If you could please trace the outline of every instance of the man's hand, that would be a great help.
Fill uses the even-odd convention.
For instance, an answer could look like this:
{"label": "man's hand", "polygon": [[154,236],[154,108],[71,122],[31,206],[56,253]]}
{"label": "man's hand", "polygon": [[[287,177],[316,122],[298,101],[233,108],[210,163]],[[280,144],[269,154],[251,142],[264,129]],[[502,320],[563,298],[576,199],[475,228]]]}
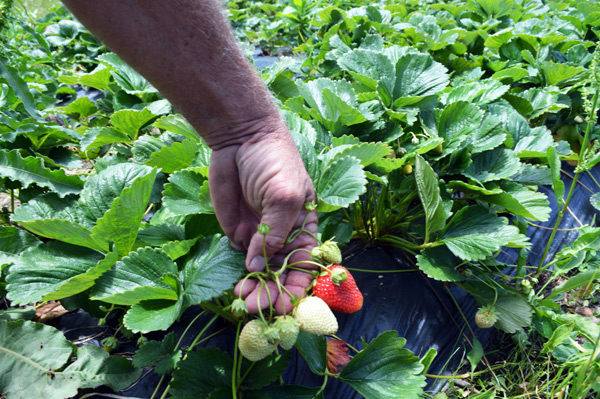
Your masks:
{"label": "man's hand", "polygon": [[[307,211],[304,204],[315,201],[314,188],[291,137],[282,126],[278,131],[262,135],[258,134],[241,144],[232,145],[213,151],[211,160],[209,180],[212,199],[217,217],[224,231],[230,239],[234,248],[247,252],[246,266],[249,271],[261,271],[266,267],[263,255],[263,238],[268,263],[281,264],[288,253],[300,248],[307,250],[293,253],[288,263],[310,260],[310,250],[318,243],[309,233],[302,233],[290,243],[285,244],[289,234],[304,225],[304,229],[315,235],[317,231],[317,211]],[[267,291],[255,280],[248,280],[236,286],[235,293],[245,298],[249,312],[253,313],[269,305]],[[302,297],[313,278],[310,273],[294,270],[285,270],[280,280],[290,294]],[[280,299],[275,282],[271,281],[266,284],[278,313],[291,310],[290,297],[286,291]],[[265,237],[256,230],[261,223],[267,224],[271,229]],[[300,263],[296,267],[314,270],[314,266]]]}

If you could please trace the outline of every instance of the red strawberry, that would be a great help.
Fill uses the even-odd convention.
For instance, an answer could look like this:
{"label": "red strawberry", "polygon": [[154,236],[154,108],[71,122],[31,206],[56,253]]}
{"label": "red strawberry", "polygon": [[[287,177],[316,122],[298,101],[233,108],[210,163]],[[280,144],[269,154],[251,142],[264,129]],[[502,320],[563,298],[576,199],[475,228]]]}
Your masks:
{"label": "red strawberry", "polygon": [[362,294],[356,285],[355,280],[345,267],[338,265],[332,265],[329,269],[323,272],[317,279],[313,287],[313,294],[318,297],[324,300],[332,310],[334,310],[345,313],[352,313],[362,309],[363,299]]}

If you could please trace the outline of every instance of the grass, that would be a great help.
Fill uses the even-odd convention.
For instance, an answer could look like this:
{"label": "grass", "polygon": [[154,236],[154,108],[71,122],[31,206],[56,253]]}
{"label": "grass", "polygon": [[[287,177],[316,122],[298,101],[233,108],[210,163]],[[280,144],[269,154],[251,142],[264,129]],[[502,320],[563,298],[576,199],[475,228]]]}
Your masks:
{"label": "grass", "polygon": [[39,17],[44,15],[48,13],[51,8],[62,3],[58,0],[14,0],[14,4],[17,9],[22,10],[27,10],[27,12],[35,17]]}

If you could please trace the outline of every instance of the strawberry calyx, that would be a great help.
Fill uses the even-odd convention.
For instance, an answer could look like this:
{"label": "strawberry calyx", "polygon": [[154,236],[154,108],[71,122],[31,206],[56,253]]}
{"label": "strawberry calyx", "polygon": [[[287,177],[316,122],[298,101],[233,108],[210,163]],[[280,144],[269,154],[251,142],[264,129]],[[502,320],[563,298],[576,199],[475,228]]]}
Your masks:
{"label": "strawberry calyx", "polygon": [[343,283],[348,280],[348,274],[344,268],[336,268],[331,271],[331,278],[332,282],[336,285],[341,285],[339,284]]}

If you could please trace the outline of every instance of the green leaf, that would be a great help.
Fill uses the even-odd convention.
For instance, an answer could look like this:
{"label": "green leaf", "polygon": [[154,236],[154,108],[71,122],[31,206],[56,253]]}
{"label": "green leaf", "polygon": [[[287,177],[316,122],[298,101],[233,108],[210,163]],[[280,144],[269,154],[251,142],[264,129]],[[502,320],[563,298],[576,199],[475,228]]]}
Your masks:
{"label": "green leaf", "polygon": [[245,271],[245,258],[244,254],[231,248],[228,238],[216,235],[199,240],[196,247],[191,251],[190,256],[186,261],[182,273],[182,277],[185,287],[184,297],[187,305],[191,305],[212,299],[233,286],[241,277]]}
{"label": "green leaf", "polygon": [[148,135],[143,135],[138,139],[134,142],[132,150],[131,150],[134,156],[134,162],[142,164],[149,160],[151,154],[160,150],[160,149],[168,146],[165,142],[158,138],[154,136]]}
{"label": "green leaf", "polygon": [[[356,49],[346,53],[341,57],[337,61],[341,68],[347,71],[359,82],[363,84],[373,91],[377,90],[378,85],[385,85],[385,91],[389,95],[391,101],[391,93],[393,89],[393,77],[395,73],[394,66],[389,58],[381,52],[361,49]],[[386,101],[387,105],[392,103]]]}
{"label": "green leaf", "polygon": [[0,266],[12,263],[17,259],[20,253],[27,249],[36,247],[41,244],[41,241],[34,236],[22,230],[15,227],[4,226],[0,226]]}
{"label": "green leaf", "polygon": [[[77,393],[77,382],[69,379],[61,374],[55,375],[53,370],[60,370],[69,360],[74,350],[74,345],[67,340],[61,332],[52,327],[27,321],[9,322],[0,320],[0,387],[2,387],[2,394],[9,398],[45,398],[50,399],[71,397]],[[53,374],[53,378],[48,377]]]}
{"label": "green leaf", "polygon": [[130,137],[124,133],[108,127],[103,128],[91,128],[85,132],[80,141],[81,151],[87,151],[101,147],[108,144],[123,143],[130,143],[131,141]]}
{"label": "green leaf", "polygon": [[429,242],[430,234],[443,228],[447,217],[443,205],[439,187],[439,179],[437,175],[430,166],[420,155],[416,155],[415,160],[415,167],[414,171],[416,184],[418,193],[425,212],[425,222],[426,226],[425,237],[425,243]]}
{"label": "green leaf", "polygon": [[526,239],[515,226],[509,226],[507,218],[500,218],[488,209],[482,206],[477,205],[461,208],[454,216],[448,224],[439,241],[445,243],[452,253],[458,257],[465,260],[471,261],[484,259],[500,249],[502,246],[514,244],[522,244]]}
{"label": "green leaf", "polygon": [[531,110],[525,115],[531,119],[536,118],[547,112],[556,112],[561,109],[569,107],[570,103],[564,103],[560,91],[555,87],[551,88],[533,88],[516,95],[527,100],[531,105]]}
{"label": "green leaf", "polygon": [[98,173],[89,177],[80,195],[79,204],[88,219],[95,222],[103,216],[112,206],[114,200],[120,196],[125,189],[132,186],[133,182],[156,172],[153,168],[132,163],[123,163],[112,165]]}
{"label": "green leaf", "polygon": [[149,341],[139,348],[133,357],[133,365],[136,367],[148,367],[156,364],[154,371],[155,373],[163,375],[172,373],[180,359],[182,354],[181,350],[177,350],[177,335],[171,332],[165,336],[162,341]]}
{"label": "green leaf", "polygon": [[441,113],[436,113],[436,124],[438,135],[444,139],[444,147],[442,155],[447,155],[452,153],[468,138],[476,133],[483,119],[484,113],[477,106],[467,102],[459,101],[454,103],[447,105]]}
{"label": "green leaf", "polygon": [[77,176],[66,176],[64,169],[55,170],[51,170],[45,167],[43,162],[40,158],[34,157],[30,157],[22,158],[18,150],[6,151],[8,150],[0,150],[0,177],[7,178],[19,182],[26,188],[33,184],[55,191],[59,196],[63,197],[69,194],[79,193],[84,185],[84,181]]}
{"label": "green leaf", "polygon": [[21,78],[19,72],[10,66],[8,64],[8,60],[2,56],[0,56],[0,77],[7,82],[8,86],[13,90],[16,95],[21,101],[26,111],[32,118],[38,122],[45,122],[38,112],[35,100],[29,89],[26,82]]}
{"label": "green leaf", "polygon": [[170,146],[161,148],[159,151],[150,154],[149,160],[145,162],[145,165],[161,168],[162,172],[170,174],[182,169],[189,167],[194,159],[198,150],[198,145],[194,142],[189,140],[185,140],[182,142],[175,142]]}
{"label": "green leaf", "polygon": [[104,259],[103,255],[95,251],[58,242],[50,242],[40,246],[34,247],[27,251],[23,252],[21,256],[9,270],[7,281],[8,298],[16,304],[23,304],[65,298],[84,291],[92,286],[97,278],[109,269],[118,260],[112,252]]}
{"label": "green leaf", "polygon": [[515,28],[510,27],[497,32],[487,38],[484,43],[484,46],[497,49],[500,49],[504,44],[508,43],[513,36],[513,29]]}
{"label": "green leaf", "polygon": [[544,343],[543,349],[541,353],[547,353],[555,349],[559,345],[561,344],[572,335],[574,329],[572,325],[561,325],[556,328],[552,334],[552,335],[548,341]]}
{"label": "green leaf", "polygon": [[587,288],[591,287],[594,283],[594,281],[600,279],[600,270],[589,270],[584,272],[581,272],[570,278],[558,287],[552,290],[550,297],[553,297],[558,295],[584,286]]}
{"label": "green leaf", "polygon": [[4,310],[0,310],[0,320],[12,321],[25,320],[33,320],[36,314],[36,310],[34,306],[28,306],[24,308],[9,308]]}
{"label": "green leaf", "polygon": [[549,202],[545,194],[530,189],[518,183],[510,182],[506,182],[501,185],[504,192],[492,195],[486,195],[484,198],[487,202],[503,206],[510,212],[516,215],[524,216],[525,218],[533,220],[548,221],[551,210],[549,206]]}
{"label": "green leaf", "polygon": [[561,171],[561,163],[559,155],[554,147],[549,147],[547,152],[548,162],[550,168],[552,179],[552,187],[558,204],[562,204],[564,200],[565,191],[565,187],[564,182],[560,179]]}
{"label": "green leaf", "polygon": [[276,380],[283,372],[286,369],[291,358],[291,351],[287,351],[279,355],[271,356],[257,362],[244,361],[242,365],[242,375],[246,375],[245,371],[248,370],[248,374],[244,380],[244,385],[251,389],[258,389],[262,388]]}
{"label": "green leaf", "polygon": [[381,334],[370,343],[347,364],[339,375],[339,379],[347,383],[366,399],[381,399],[393,397],[407,399],[422,397],[423,388],[425,384],[425,377],[420,374],[423,368],[418,357],[414,356],[412,352],[404,347],[406,340],[398,337],[396,331],[389,331]]}
{"label": "green leaf", "polygon": [[173,374],[173,378],[170,384],[172,397],[174,399],[206,398],[212,392],[219,388],[230,387],[231,383],[231,372],[233,368],[233,362],[227,354],[215,348],[209,347],[200,349],[188,353],[186,359],[180,362],[179,366]]}
{"label": "green leaf", "polygon": [[315,150],[313,145],[307,137],[298,133],[291,131],[292,139],[293,137],[296,147],[297,147],[303,161],[304,165],[311,180],[316,181],[319,175],[319,161]]}
{"label": "green leaf", "polygon": [[600,250],[600,229],[596,228],[592,228],[584,227],[580,232],[580,236],[573,242],[561,250],[556,256],[557,259],[574,256],[582,252],[589,251],[596,251]]}
{"label": "green leaf", "polygon": [[363,167],[370,165],[380,159],[389,154],[392,150],[387,144],[370,142],[371,143],[350,144],[340,145],[333,148],[322,156],[323,167],[327,165],[333,160],[339,159],[348,156],[353,156],[360,160]]}
{"label": "green leaf", "polygon": [[62,112],[71,117],[77,119],[85,119],[90,116],[96,113],[97,109],[95,103],[86,97],[81,97],[64,107],[57,108]]}
{"label": "green leaf", "polygon": [[342,130],[343,126],[350,126],[366,121],[365,116],[357,109],[358,107],[356,95],[350,83],[342,80],[338,81],[334,81],[325,78],[321,78],[307,82],[297,81],[299,92],[310,107],[311,115],[335,135]]}
{"label": "green leaf", "polygon": [[151,226],[139,231],[138,238],[148,244],[155,246],[160,246],[169,242],[174,241],[184,240],[186,239],[184,227],[180,225],[166,224],[160,224]]}
{"label": "green leaf", "polygon": [[135,94],[156,93],[157,91],[150,83],[133,69],[125,63],[114,53],[106,53],[99,56],[98,60],[112,70],[111,73],[118,85],[129,94]]}
{"label": "green leaf", "polygon": [[104,244],[107,250],[110,246],[110,242],[114,244],[120,256],[124,256],[132,249],[136,239],[141,221],[145,213],[149,201],[157,171],[153,169],[150,173],[134,180],[131,185],[123,190],[118,198],[113,201],[109,210],[98,220],[96,225],[92,230],[92,238],[95,242]]}
{"label": "green leaf", "polygon": [[417,53],[415,54],[409,54],[399,58],[395,66],[396,72],[393,93],[393,98],[396,99],[403,97],[423,97],[436,94],[444,89],[449,84],[449,77],[447,69],[441,64],[434,61],[430,55]]}
{"label": "green leaf", "polygon": [[178,274],[177,266],[161,249],[141,248],[131,253],[116,263],[112,270],[108,271],[99,278],[92,290],[91,300],[100,300],[110,303],[121,305],[133,305],[144,300],[163,299],[175,301],[178,297],[177,293],[168,285],[161,282],[162,276],[166,273]]}
{"label": "green leaf", "polygon": [[187,240],[179,241],[173,241],[165,244],[160,247],[173,261],[188,253],[200,237],[195,237],[197,238]]}
{"label": "green leaf", "polygon": [[308,387],[292,385],[276,385],[274,386],[267,387],[257,391],[247,391],[247,399],[323,399],[322,393],[316,397],[321,387]]}
{"label": "green leaf", "polygon": [[366,185],[367,181],[360,161],[356,157],[346,156],[331,163],[321,172],[321,176],[316,184],[316,188],[319,204],[319,211],[328,212],[338,209],[342,207],[346,207],[355,202],[366,190]]}
{"label": "green leaf", "polygon": [[162,299],[148,300],[141,301],[132,306],[125,316],[123,321],[126,327],[135,333],[139,332],[146,333],[153,331],[168,329],[180,316],[184,309],[184,301],[183,297],[179,297],[176,301]]}
{"label": "green leaf", "polygon": [[488,113],[487,112],[479,128],[473,137],[471,153],[477,153],[494,149],[504,143],[507,135],[502,129],[501,122],[498,118]]}
{"label": "green leaf", "polygon": [[600,192],[596,193],[591,196],[590,197],[590,203],[595,209],[600,210]]}
{"label": "green leaf", "polygon": [[471,293],[480,306],[485,306],[490,304],[494,304],[496,313],[498,320],[494,326],[510,334],[514,333],[520,329],[531,325],[532,313],[532,309],[526,298],[513,291],[506,291],[499,289],[495,292],[488,286],[482,283],[475,282],[459,284],[462,288]]}
{"label": "green leaf", "polygon": [[518,67],[510,67],[512,68],[508,68],[495,72],[492,76],[492,78],[502,81],[505,79],[509,79],[513,82],[517,82],[526,77],[529,76],[529,72],[525,69]]}
{"label": "green leaf", "polygon": [[303,357],[311,371],[316,374],[323,375],[327,372],[327,361],[326,357],[327,347],[327,341],[325,337],[321,335],[315,335],[300,331],[295,346]]}
{"label": "green leaf", "polygon": [[465,171],[463,175],[481,183],[508,178],[517,172],[520,168],[520,162],[515,153],[507,148],[497,147],[495,149],[472,155],[473,161]]}
{"label": "green leaf", "polygon": [[78,389],[93,388],[100,385],[108,385],[116,391],[124,389],[141,376],[142,370],[132,368],[129,361],[120,357],[110,357],[104,349],[93,345],[86,345],[76,350],[77,358],[68,365],[75,346],[66,339],[61,332],[49,326],[25,321],[13,322],[0,321],[0,385],[3,394],[8,398],[35,398],[60,399],[73,397],[78,393]]}
{"label": "green leaf", "polygon": [[92,226],[89,220],[87,220],[82,210],[78,207],[75,199],[71,198],[61,199],[52,194],[47,194],[38,197],[19,207],[15,212],[12,219],[28,230],[36,234],[41,236],[58,240],[72,244],[99,250],[103,250],[102,246],[94,241],[91,237],[91,230]]}
{"label": "green leaf", "polygon": [[564,63],[555,63],[551,61],[549,61],[542,63],[540,70],[544,78],[545,86],[563,86],[573,82],[574,79],[581,79],[586,69],[580,66],[575,67]]}
{"label": "green leaf", "polygon": [[102,91],[108,88],[110,84],[111,70],[104,65],[100,64],[91,72],[87,73],[79,73],[72,76],[62,75],[58,77],[58,81],[61,82],[73,85],[78,84],[94,88]]}
{"label": "green leaf", "polygon": [[443,246],[437,247],[424,249],[417,257],[417,266],[429,277],[439,281],[452,282],[461,281],[466,278],[456,269],[462,262],[452,254],[449,249]]}
{"label": "green leaf", "polygon": [[467,353],[467,358],[471,366],[471,372],[473,373],[477,367],[483,356],[484,352],[483,348],[480,342],[474,337],[472,341],[473,345],[472,350]]}
{"label": "green leaf", "polygon": [[133,365],[138,368],[152,366],[165,358],[170,357],[174,354],[177,348],[177,337],[175,333],[170,332],[160,341],[151,340],[147,342],[137,350],[136,354],[132,357]]}
{"label": "green leaf", "polygon": [[110,118],[110,123],[112,124],[113,128],[126,134],[133,139],[137,138],[140,129],[150,123],[157,116],[146,107],[142,110],[138,111],[139,110],[126,109],[118,111],[112,114]]}
{"label": "green leaf", "polygon": [[204,142],[199,135],[192,126],[182,115],[178,114],[173,114],[166,116],[160,118],[153,123],[155,127],[181,135],[185,137],[191,141],[197,143]]}
{"label": "green leaf", "polygon": [[447,103],[451,103],[459,101],[471,102],[477,105],[485,105],[499,98],[507,92],[510,87],[496,80],[490,79],[484,81],[464,84],[454,89],[448,94]]}
{"label": "green leaf", "polygon": [[189,169],[174,172],[169,178],[169,183],[164,185],[163,200],[164,205],[172,214],[180,216],[202,213],[214,213],[209,191],[208,180],[201,174]]}

